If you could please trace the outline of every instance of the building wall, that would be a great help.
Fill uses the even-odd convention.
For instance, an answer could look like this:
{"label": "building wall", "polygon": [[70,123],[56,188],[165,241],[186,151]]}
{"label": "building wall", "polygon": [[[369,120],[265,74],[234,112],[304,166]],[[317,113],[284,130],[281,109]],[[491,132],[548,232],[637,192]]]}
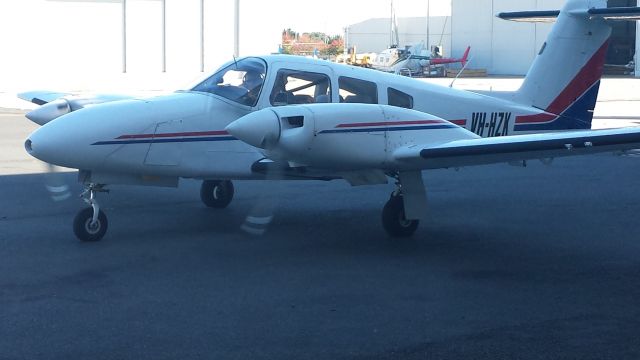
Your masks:
{"label": "building wall", "polygon": [[516,2],[508,0],[478,0],[473,2],[454,0],[452,4],[452,52],[461,52],[469,45],[472,49],[469,55],[472,59],[470,68],[485,68],[490,74],[509,75],[524,75],[547,37],[552,25],[539,23],[520,23],[507,21],[499,19],[495,15],[501,12],[541,9],[558,9],[564,4],[564,0],[520,0]]}
{"label": "building wall", "polygon": [[[636,31],[636,47],[635,58],[634,56],[636,66],[635,69],[635,75],[636,77],[640,77],[640,22],[637,22]],[[638,1],[638,5],[640,5],[640,1]]]}
{"label": "building wall", "polygon": [[[537,23],[523,23],[507,21],[499,19],[495,15],[501,12],[533,10],[550,10],[561,9],[566,0],[477,0],[472,2],[461,0],[453,0],[452,5],[452,49],[454,53],[463,51],[468,45],[472,47],[470,55],[472,61],[469,66],[473,68],[485,68],[490,74],[503,75],[525,75],[536,55],[549,33],[553,24]],[[640,41],[636,41],[636,54],[640,54]],[[640,39],[640,26],[637,26],[637,39]],[[636,76],[640,76],[640,70],[636,69]]]}
{"label": "building wall", "polygon": [[[449,56],[451,53],[451,17],[440,16],[438,17],[430,17],[430,22],[428,25],[425,17],[419,17],[397,18],[400,47],[416,44],[422,42],[426,42],[427,26],[429,26],[429,45],[443,45],[444,56]],[[387,48],[390,44],[390,18],[374,18],[348,26],[348,46],[355,45],[358,53],[371,52],[379,52]]]}
{"label": "building wall", "polygon": [[[0,89],[25,89],[47,87],[69,89],[101,89],[114,79],[120,77],[123,69],[122,24],[122,0],[23,0],[19,1],[0,1],[0,34],[13,34],[9,36],[0,36],[0,48],[8,49],[7,54],[0,56]],[[127,49],[126,67],[128,79],[149,78],[149,84],[142,87],[151,89],[168,87],[159,78],[176,80],[177,85],[183,86],[184,82],[200,75],[200,0],[166,0],[166,73],[162,73],[162,0],[127,0]],[[204,0],[204,33],[205,72],[210,72],[233,57],[233,29],[234,0]],[[277,52],[282,30],[280,21],[264,21],[264,15],[273,10],[268,1],[241,1],[240,56]],[[261,32],[251,31],[255,24],[260,24]]]}

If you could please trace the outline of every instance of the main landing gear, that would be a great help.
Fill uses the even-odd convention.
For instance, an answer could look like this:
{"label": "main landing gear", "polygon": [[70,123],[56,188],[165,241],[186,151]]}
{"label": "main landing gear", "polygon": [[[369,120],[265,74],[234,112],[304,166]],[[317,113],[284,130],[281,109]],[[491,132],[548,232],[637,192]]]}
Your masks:
{"label": "main landing gear", "polygon": [[96,193],[101,192],[108,192],[102,184],[88,184],[80,196],[90,207],[81,210],[76,216],[74,220],[73,227],[74,233],[79,240],[87,242],[94,241],[98,241],[102,239],[106,233],[108,226],[108,221],[106,216],[103,211],[101,211],[96,198]]}
{"label": "main landing gear", "polygon": [[201,186],[200,195],[202,201],[207,207],[216,208],[225,208],[229,205],[233,198],[234,192],[234,187],[232,182],[228,180],[204,180]]}
{"label": "main landing gear", "polygon": [[382,212],[382,221],[383,227],[388,234],[393,237],[409,237],[414,234],[417,229],[419,224],[419,220],[408,220],[406,217],[404,207],[404,199],[402,193],[396,190],[391,194],[390,198],[385,205]]}
{"label": "main landing gear", "polygon": [[390,198],[385,205],[382,212],[382,225],[386,232],[392,237],[408,237],[413,235],[417,229],[419,224],[419,219],[425,216],[427,205],[426,192],[421,172],[417,171],[411,172],[401,172],[390,175],[396,179],[396,190],[391,194]]}

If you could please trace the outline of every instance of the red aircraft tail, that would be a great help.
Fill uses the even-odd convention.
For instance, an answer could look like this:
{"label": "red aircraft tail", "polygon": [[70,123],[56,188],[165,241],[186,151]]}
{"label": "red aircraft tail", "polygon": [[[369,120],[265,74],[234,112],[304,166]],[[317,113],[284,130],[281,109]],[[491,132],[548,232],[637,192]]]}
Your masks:
{"label": "red aircraft tail", "polygon": [[468,59],[468,56],[470,51],[470,47],[469,45],[463,55],[463,57],[458,61],[462,63],[462,67],[465,67]]}

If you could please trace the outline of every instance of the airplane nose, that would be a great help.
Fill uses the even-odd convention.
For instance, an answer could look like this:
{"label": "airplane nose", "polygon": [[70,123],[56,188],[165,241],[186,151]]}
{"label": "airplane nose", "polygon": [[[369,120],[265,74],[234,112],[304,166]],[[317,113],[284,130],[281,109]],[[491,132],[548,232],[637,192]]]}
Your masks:
{"label": "airplane nose", "polygon": [[264,109],[249,114],[242,117],[228,125],[225,130],[238,139],[246,143],[256,147],[266,149],[278,142],[281,131],[281,124],[278,116],[272,109]]}
{"label": "airplane nose", "polygon": [[52,163],[56,162],[61,144],[57,145],[52,143],[57,138],[50,136],[42,136],[42,127],[30,135],[26,140],[24,146],[28,154],[36,158],[45,162]]}

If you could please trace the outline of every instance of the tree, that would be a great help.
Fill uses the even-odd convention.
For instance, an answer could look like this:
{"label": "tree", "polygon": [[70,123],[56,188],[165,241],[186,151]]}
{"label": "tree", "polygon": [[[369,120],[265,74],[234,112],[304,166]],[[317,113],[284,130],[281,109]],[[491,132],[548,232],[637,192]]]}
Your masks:
{"label": "tree", "polygon": [[314,55],[317,51],[322,57],[334,56],[343,52],[344,46],[344,41],[340,35],[333,35],[331,36],[321,32],[298,33],[290,28],[282,30],[282,38],[281,51],[286,54],[301,55]]}

